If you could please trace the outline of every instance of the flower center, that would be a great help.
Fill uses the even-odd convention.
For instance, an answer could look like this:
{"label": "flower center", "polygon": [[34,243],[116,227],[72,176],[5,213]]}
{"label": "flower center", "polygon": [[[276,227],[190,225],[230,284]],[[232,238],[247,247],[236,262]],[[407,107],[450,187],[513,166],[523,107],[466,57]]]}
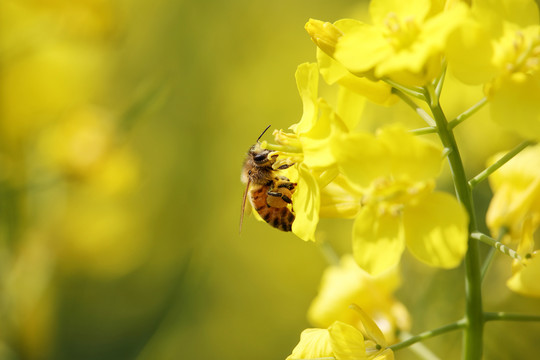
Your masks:
{"label": "flower center", "polygon": [[365,195],[362,202],[365,204],[376,204],[380,215],[389,214],[392,216],[400,216],[404,208],[409,204],[415,201],[422,193],[432,190],[433,186],[430,182],[412,182],[408,180],[398,180],[387,178],[382,178],[373,183],[370,190]]}
{"label": "flower center", "polygon": [[397,14],[391,11],[387,16],[384,21],[385,28],[384,35],[387,40],[395,50],[406,49],[412,45],[417,38],[420,31],[420,29],[413,16],[410,16],[402,19],[398,18]]}
{"label": "flower center", "polygon": [[277,129],[274,134],[277,144],[274,144],[263,141],[261,147],[273,151],[267,156],[276,158],[272,168],[276,169],[284,168],[303,161],[303,156],[302,147],[297,135],[292,133],[287,133]]}
{"label": "flower center", "polygon": [[505,67],[509,74],[521,73],[525,75],[531,75],[537,72],[540,66],[540,35],[528,37],[521,31],[517,31],[513,40],[512,47],[513,47],[510,58]]}

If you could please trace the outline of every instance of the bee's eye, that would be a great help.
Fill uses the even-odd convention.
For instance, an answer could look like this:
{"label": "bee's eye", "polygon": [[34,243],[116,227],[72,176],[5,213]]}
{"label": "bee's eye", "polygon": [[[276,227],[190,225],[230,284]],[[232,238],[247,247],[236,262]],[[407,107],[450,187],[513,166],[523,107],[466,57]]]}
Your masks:
{"label": "bee's eye", "polygon": [[253,158],[256,163],[261,163],[265,162],[267,158],[267,154],[263,153],[262,153],[254,156]]}

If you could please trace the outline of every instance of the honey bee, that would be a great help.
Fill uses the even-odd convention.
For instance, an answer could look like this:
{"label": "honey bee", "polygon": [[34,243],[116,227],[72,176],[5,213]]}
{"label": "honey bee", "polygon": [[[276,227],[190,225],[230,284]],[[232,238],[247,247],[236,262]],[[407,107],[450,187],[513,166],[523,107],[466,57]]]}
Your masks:
{"label": "honey bee", "polygon": [[267,223],[276,228],[283,231],[291,231],[293,222],[295,217],[292,207],[292,195],[294,192],[297,184],[290,181],[287,177],[278,175],[279,170],[286,169],[294,164],[281,165],[278,169],[274,169],[273,165],[276,161],[278,155],[267,149],[263,149],[260,144],[259,140],[270,126],[268,126],[259,137],[254,145],[249,150],[243,168],[242,177],[242,181],[246,183],[246,187],[243,198],[240,222],[240,230],[241,230],[246,200],[249,194],[249,199],[252,206]]}

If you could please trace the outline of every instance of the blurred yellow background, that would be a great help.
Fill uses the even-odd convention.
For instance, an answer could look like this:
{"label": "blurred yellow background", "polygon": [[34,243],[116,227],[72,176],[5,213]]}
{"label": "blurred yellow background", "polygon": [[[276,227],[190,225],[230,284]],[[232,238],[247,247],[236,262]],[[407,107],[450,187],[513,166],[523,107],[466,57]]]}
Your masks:
{"label": "blurred yellow background", "polygon": [[[3,0],[0,4],[0,348],[1,359],[284,359],[296,344],[301,331],[307,327],[306,310],[315,295],[326,261],[317,247],[246,217],[241,236],[238,227],[243,187],[239,180],[244,154],[265,127],[285,128],[299,120],[302,111],[293,74],[298,64],[315,60],[315,48],[302,27],[310,17],[333,21],[356,13],[364,4],[357,1],[209,1]],[[413,333],[458,320],[463,310],[463,278],[461,270],[438,272],[404,258],[405,284],[398,294],[413,315]],[[485,358],[511,359],[517,348],[526,355],[540,339],[539,324],[499,324],[488,325]],[[502,284],[511,270],[508,262],[495,268],[486,281],[486,305],[516,311],[539,310],[537,302],[511,294]],[[339,252],[348,251],[350,223],[343,221],[322,221],[320,237],[334,242]],[[459,354],[460,334],[453,334],[427,342],[437,354]],[[512,337],[513,329],[526,329],[526,336]],[[416,358],[405,350],[399,358]],[[489,193],[485,187],[483,206]]]}

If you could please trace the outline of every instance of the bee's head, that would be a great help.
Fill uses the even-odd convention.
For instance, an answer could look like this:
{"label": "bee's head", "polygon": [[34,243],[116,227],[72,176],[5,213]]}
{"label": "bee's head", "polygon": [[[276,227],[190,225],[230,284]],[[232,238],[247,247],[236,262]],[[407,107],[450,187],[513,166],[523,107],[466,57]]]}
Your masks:
{"label": "bee's head", "polygon": [[249,151],[249,155],[255,164],[257,166],[262,167],[271,166],[275,160],[274,158],[269,158],[268,156],[271,151],[267,149],[263,149],[260,144],[259,140],[270,127],[272,125],[268,125],[260,135],[257,139],[256,144],[251,147]]}
{"label": "bee's head", "polygon": [[261,144],[257,142],[256,144],[251,147],[249,151],[249,155],[253,160],[256,165],[260,167],[269,166],[271,166],[273,162],[271,158],[268,158],[268,156],[271,152],[271,151],[267,149],[263,149],[260,145]]}

